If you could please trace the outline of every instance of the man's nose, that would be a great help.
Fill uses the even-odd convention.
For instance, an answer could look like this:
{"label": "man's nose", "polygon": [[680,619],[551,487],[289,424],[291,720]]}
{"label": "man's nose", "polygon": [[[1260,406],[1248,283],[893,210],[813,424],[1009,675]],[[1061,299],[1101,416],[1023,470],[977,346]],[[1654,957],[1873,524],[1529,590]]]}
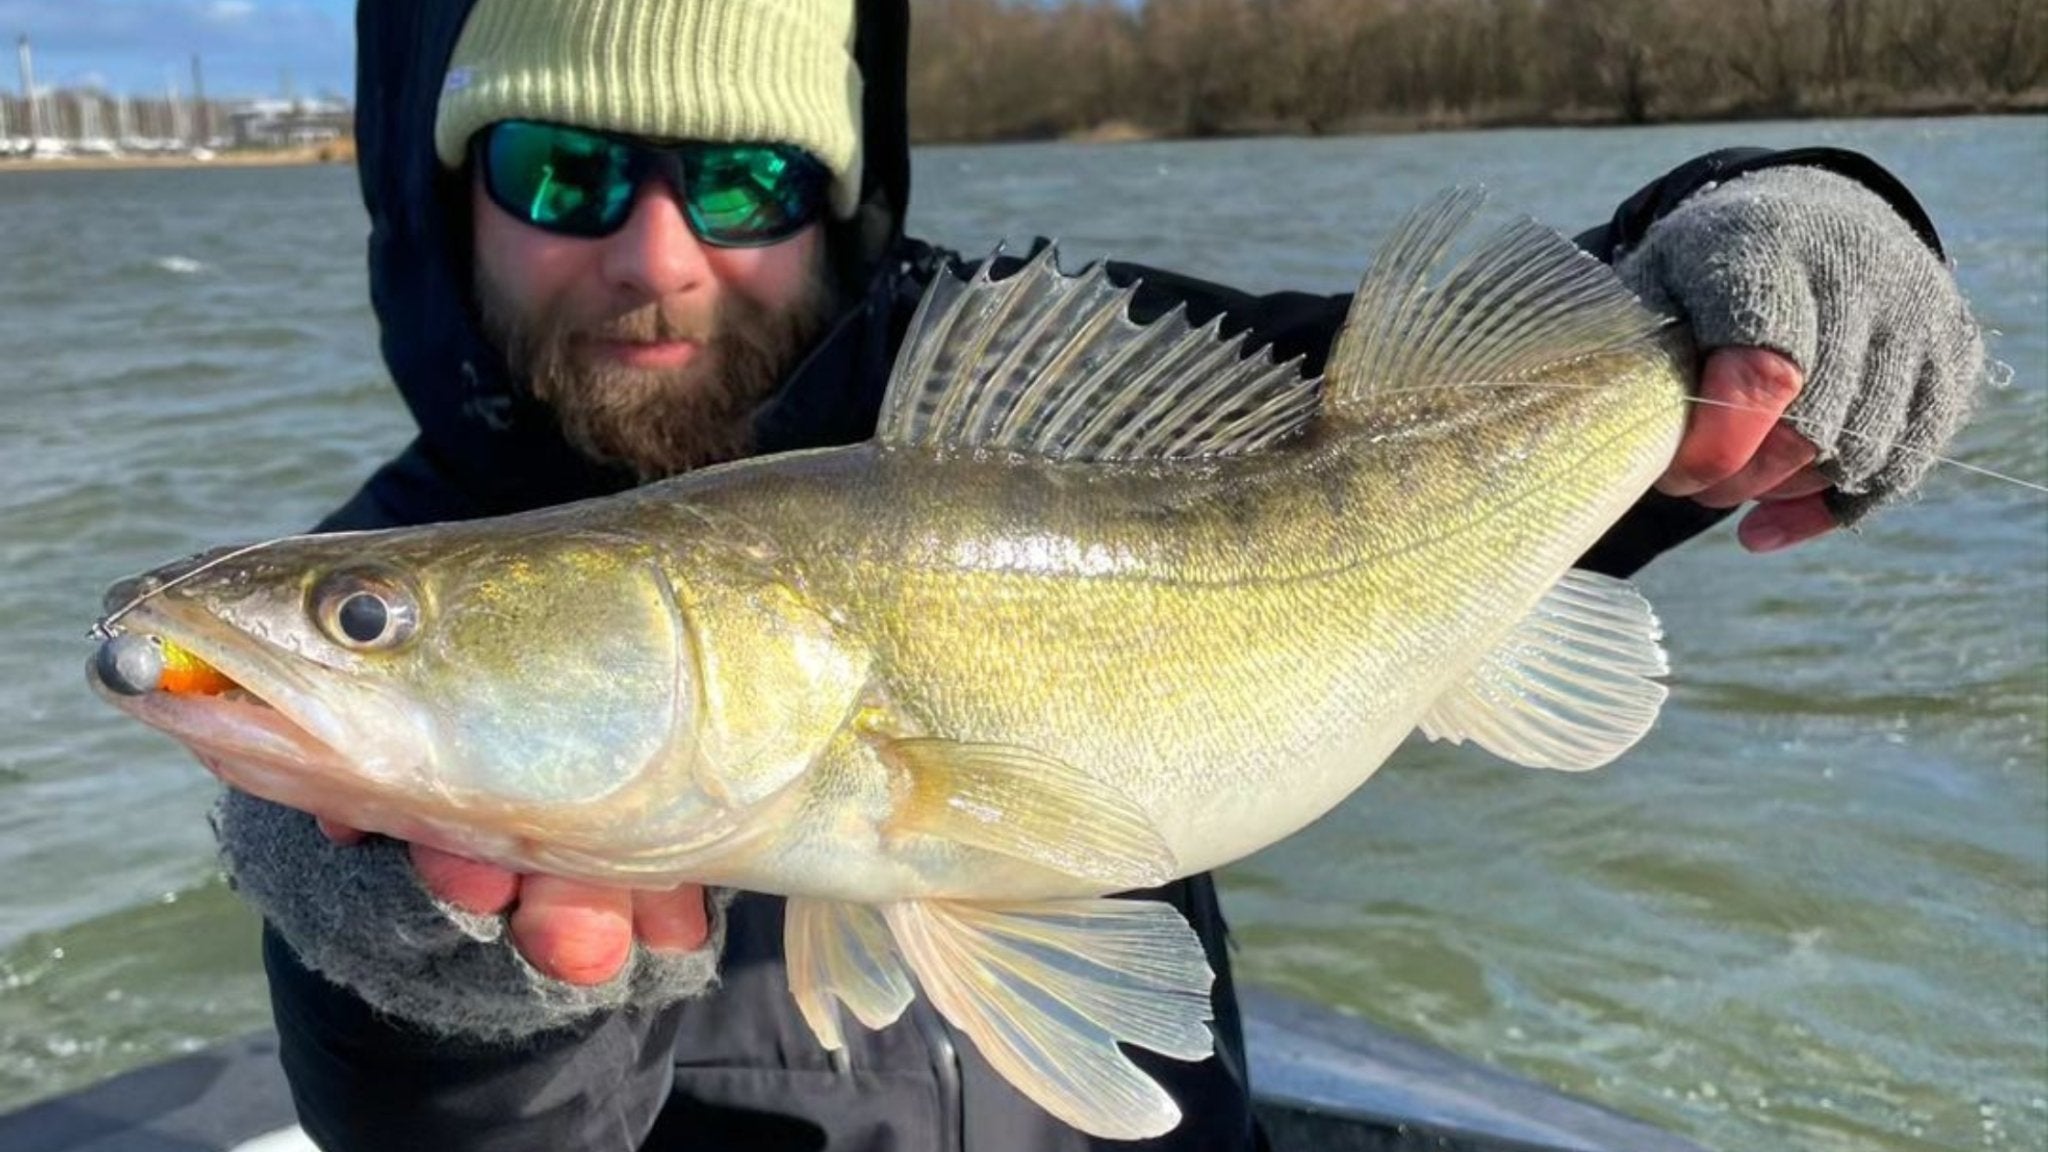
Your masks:
{"label": "man's nose", "polygon": [[649,180],[638,189],[628,219],[618,232],[605,239],[604,272],[614,286],[632,293],[658,297],[689,291],[704,282],[709,274],[706,249],[691,229],[677,196],[661,181]]}

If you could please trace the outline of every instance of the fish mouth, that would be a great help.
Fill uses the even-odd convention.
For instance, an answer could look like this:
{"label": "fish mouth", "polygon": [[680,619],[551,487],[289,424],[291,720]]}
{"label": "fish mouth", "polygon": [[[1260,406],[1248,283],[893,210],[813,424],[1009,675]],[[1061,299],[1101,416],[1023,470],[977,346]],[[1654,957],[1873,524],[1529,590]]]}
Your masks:
{"label": "fish mouth", "polygon": [[342,752],[333,720],[308,711],[300,704],[317,698],[298,658],[209,618],[185,619],[175,609],[151,603],[137,607],[106,631],[109,639],[128,634],[154,638],[196,657],[223,681],[200,691],[134,690],[109,683],[97,659],[88,663],[87,677],[94,690],[116,707],[187,746],[209,771],[232,786],[293,807],[332,808],[338,793],[364,792],[352,758]]}
{"label": "fish mouth", "polygon": [[417,714],[402,701],[369,688],[328,667],[215,618],[202,608],[154,600],[134,605],[95,631],[107,644],[123,636],[153,637],[188,661],[194,657],[205,665],[196,688],[184,683],[161,687],[110,679],[98,656],[88,662],[87,677],[95,691],[115,707],[184,745],[212,775],[240,791],[347,826],[474,857],[518,861],[523,841],[478,822],[479,798],[450,796],[421,768],[426,742]]}

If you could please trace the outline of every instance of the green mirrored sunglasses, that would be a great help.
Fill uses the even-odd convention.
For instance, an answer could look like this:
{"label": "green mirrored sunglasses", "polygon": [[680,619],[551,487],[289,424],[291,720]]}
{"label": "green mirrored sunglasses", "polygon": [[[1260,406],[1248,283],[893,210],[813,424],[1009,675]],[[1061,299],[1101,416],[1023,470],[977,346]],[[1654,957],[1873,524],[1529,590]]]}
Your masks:
{"label": "green mirrored sunglasses", "polygon": [[643,182],[658,175],[676,193],[693,233],[707,244],[722,247],[754,247],[780,243],[820,218],[830,186],[830,173],[804,150],[781,144],[687,143],[665,147],[632,137],[555,124],[514,120],[496,122],[476,135],[471,154],[490,200],[515,218],[551,233],[586,238],[604,237],[624,227]]}

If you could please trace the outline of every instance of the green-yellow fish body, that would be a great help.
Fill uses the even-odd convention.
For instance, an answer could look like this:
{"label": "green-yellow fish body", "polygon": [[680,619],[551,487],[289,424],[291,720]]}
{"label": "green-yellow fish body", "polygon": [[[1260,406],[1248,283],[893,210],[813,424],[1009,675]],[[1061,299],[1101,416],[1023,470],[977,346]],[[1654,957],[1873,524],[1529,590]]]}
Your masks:
{"label": "green-yellow fish body", "polygon": [[[1001,855],[975,861],[957,839],[892,837],[906,806],[886,757],[891,736],[969,735],[973,743],[1029,751],[1112,786],[1166,842],[1180,875],[1209,869],[1264,847],[1322,814],[1346,796],[1516,622],[1668,459],[1674,396],[1660,396],[1661,412],[1618,403],[1598,426],[1586,422],[1579,392],[1432,393],[1439,417],[1409,425],[1325,418],[1312,434],[1255,456],[1159,465],[1062,464],[987,454],[969,457],[865,445],[786,461],[773,478],[708,476],[689,501],[714,541],[723,522],[756,543],[764,589],[796,588],[840,653],[858,653],[859,676],[838,680],[847,712],[831,754],[807,768],[754,858],[723,860],[724,881],[757,888],[807,870],[806,891],[868,901],[918,895],[1031,898],[1105,891],[1086,874],[1004,869]],[[1457,418],[1474,401],[1522,408],[1527,450],[1501,455],[1502,428]],[[1584,438],[1569,447],[1551,442],[1567,426]],[[845,824],[848,803],[865,815]]]}
{"label": "green-yellow fish body", "polygon": [[880,1027],[921,990],[1021,1089],[1069,1123],[1103,1136],[1154,1136],[1178,1122],[1174,1103],[1116,1048],[1126,1042],[1190,1060],[1208,1055],[1208,969],[1199,943],[1168,905],[1102,897],[1220,866],[1281,839],[1336,806],[1412,731],[1474,741],[1523,764],[1582,769],[1608,761],[1646,732],[1662,699],[1655,618],[1627,585],[1569,568],[1663,470],[1682,430],[1690,351],[1596,262],[1532,225],[1500,232],[1432,284],[1429,274],[1477,204],[1457,195],[1410,219],[1368,274],[1320,384],[1173,317],[1141,326],[1100,271],[1068,279],[1045,256],[1004,280],[941,280],[913,324],[874,442],[731,464],[610,498],[501,520],[274,542],[163,570],[117,589],[105,632],[158,636],[247,690],[200,698],[159,691],[115,696],[123,707],[183,740],[230,783],[302,808],[530,869],[653,887],[690,880],[788,894],[791,988],[823,1044],[841,1046],[839,1006]]}

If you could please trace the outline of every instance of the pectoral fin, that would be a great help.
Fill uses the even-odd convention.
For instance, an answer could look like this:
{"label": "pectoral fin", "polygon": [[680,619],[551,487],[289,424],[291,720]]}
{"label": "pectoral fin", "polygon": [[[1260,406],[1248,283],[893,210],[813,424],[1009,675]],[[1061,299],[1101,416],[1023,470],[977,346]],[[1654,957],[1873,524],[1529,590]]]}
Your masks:
{"label": "pectoral fin", "polygon": [[1068,764],[1028,748],[921,737],[883,738],[876,747],[884,762],[904,773],[905,785],[888,833],[930,835],[1019,859],[1116,889],[1148,887],[1175,876],[1176,858],[1142,809],[1120,791]]}
{"label": "pectoral fin", "polygon": [[904,958],[934,1006],[965,1034],[1008,1081],[1059,1119],[1088,1133],[1115,1139],[1138,1139],[1162,1134],[1177,1125],[1181,1112],[1170,1096],[1117,1048],[1123,1042],[1184,1060],[1200,1060],[1212,1052],[1209,988],[1213,978],[1199,940],[1179,913],[1167,904],[1103,898],[1000,905],[925,900],[889,905],[884,912]]}
{"label": "pectoral fin", "polygon": [[1655,720],[1668,689],[1651,678],[1668,672],[1658,620],[1643,597],[1628,582],[1576,569],[1566,574],[1502,643],[1489,653],[1465,680],[1440,698],[1419,727],[1430,739],[1473,742],[1510,761],[1533,767],[1583,771],[1608,763],[1642,737]]}
{"label": "pectoral fin", "polygon": [[898,959],[881,912],[870,906],[794,897],[787,901],[785,924],[785,951],[790,989],[803,1016],[822,1045],[830,1051],[845,1047],[834,997],[845,1004],[862,1024],[876,1030],[886,1026],[900,1015],[913,996],[910,980]]}

